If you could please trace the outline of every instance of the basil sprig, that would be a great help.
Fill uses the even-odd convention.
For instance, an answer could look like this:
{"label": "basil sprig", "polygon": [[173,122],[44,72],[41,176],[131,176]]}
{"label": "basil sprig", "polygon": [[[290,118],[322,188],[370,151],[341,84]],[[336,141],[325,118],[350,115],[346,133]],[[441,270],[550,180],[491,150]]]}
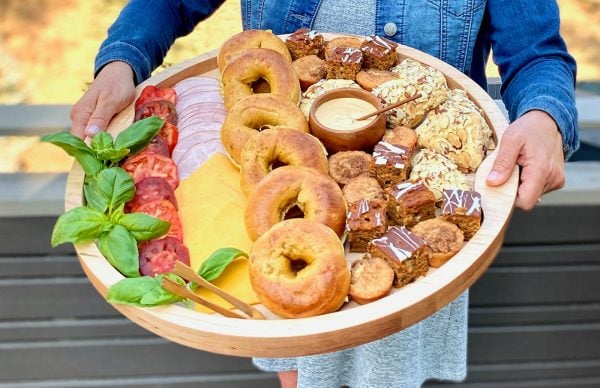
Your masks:
{"label": "basil sprig", "polygon": [[[116,283],[109,288],[108,293],[107,300],[112,303],[133,305],[147,307],[173,303],[186,300],[162,288],[161,283],[163,275],[159,275],[155,278],[146,276],[135,278],[124,279]],[[214,252],[201,266],[198,272],[200,276],[209,281],[214,280],[220,276],[229,264],[239,257],[249,257],[245,252],[235,248],[221,248]],[[185,286],[184,281],[176,275],[170,273],[165,275]],[[187,285],[192,290],[198,287],[195,283],[191,283]]]}
{"label": "basil sprig", "polygon": [[146,276],[135,278],[125,278],[114,284],[109,288],[107,296],[107,301],[111,303],[124,304],[145,307],[156,306],[175,303],[183,300],[183,298],[168,291],[162,288],[161,284],[163,277],[167,277],[184,286],[186,282],[178,276],[173,274],[166,274],[153,277]]}
{"label": "basil sprig", "polygon": [[49,142],[61,148],[76,159],[85,171],[86,176],[96,176],[102,169],[117,166],[120,161],[125,157],[131,154],[135,154],[144,148],[160,130],[164,123],[164,121],[156,116],[152,116],[136,122],[124,130],[113,140],[112,136],[106,132],[101,132],[94,136],[89,146],[79,138],[65,131],[44,136],[40,140],[44,142]]}
{"label": "basil sprig", "polygon": [[59,217],[55,225],[51,240],[52,247],[69,242],[75,244],[91,242],[98,239],[98,249],[114,267],[127,277],[139,277],[139,263],[137,242],[152,239],[163,235],[170,229],[170,223],[142,213],[125,214],[124,205],[133,198],[135,193],[135,185],[130,175],[117,165],[123,158],[144,148],[159,131],[165,121],[153,116],[135,123],[123,131],[114,139],[109,133],[100,132],[92,140],[89,146],[79,138],[67,132],[62,132],[44,136],[41,140],[59,146],[80,163],[85,172],[83,192],[87,205],[72,209]]}

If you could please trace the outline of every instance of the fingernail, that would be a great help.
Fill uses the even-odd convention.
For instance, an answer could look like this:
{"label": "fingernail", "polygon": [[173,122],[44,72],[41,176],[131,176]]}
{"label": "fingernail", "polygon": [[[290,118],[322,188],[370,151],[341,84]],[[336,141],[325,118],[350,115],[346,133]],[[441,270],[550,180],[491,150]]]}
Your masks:
{"label": "fingernail", "polygon": [[493,181],[495,181],[499,179],[499,173],[496,171],[491,171],[488,176],[488,180]]}
{"label": "fingernail", "polygon": [[86,129],[86,133],[90,136],[93,136],[97,134],[100,130],[100,128],[96,125],[91,125]]}

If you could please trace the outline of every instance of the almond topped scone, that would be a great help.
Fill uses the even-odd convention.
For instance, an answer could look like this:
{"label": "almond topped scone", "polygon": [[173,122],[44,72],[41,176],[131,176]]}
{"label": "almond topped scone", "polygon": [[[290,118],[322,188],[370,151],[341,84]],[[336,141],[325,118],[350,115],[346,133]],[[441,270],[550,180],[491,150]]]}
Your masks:
{"label": "almond topped scone", "polygon": [[399,65],[394,67],[391,71],[399,75],[399,79],[385,82],[371,92],[382,99],[384,107],[414,96],[421,94],[419,98],[386,112],[389,127],[404,125],[413,128],[420,123],[427,112],[444,102],[448,96],[448,87],[444,75],[438,70],[411,59],[405,59]]}
{"label": "almond topped scone", "polygon": [[468,97],[465,91],[458,89],[450,91],[446,101],[429,112],[423,123],[415,129],[420,146],[431,149],[446,156],[456,163],[460,170],[466,172],[474,172],[485,157],[487,150],[495,148],[491,130],[484,119],[481,111]]}

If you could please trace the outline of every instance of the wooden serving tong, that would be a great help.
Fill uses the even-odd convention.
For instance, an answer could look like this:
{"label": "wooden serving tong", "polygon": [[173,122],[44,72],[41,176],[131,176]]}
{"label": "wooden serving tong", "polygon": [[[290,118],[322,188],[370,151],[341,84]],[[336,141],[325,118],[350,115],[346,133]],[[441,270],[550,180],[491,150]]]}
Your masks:
{"label": "wooden serving tong", "polygon": [[187,298],[220,314],[231,318],[250,319],[258,319],[262,320],[266,319],[262,313],[250,305],[242,301],[206,280],[200,276],[190,267],[181,262],[177,261],[172,272],[184,279],[193,282],[199,286],[208,289],[236,307],[246,315],[243,315],[215,304],[199,296],[186,287],[166,277],[163,278],[161,285],[166,290],[182,297]]}

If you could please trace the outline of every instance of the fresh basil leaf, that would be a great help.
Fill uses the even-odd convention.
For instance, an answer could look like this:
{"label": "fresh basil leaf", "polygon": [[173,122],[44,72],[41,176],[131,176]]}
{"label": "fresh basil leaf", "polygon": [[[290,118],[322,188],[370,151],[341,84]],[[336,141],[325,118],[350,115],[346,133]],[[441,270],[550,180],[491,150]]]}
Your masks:
{"label": "fresh basil leaf", "polygon": [[98,237],[102,232],[103,228],[108,221],[106,216],[100,212],[91,208],[85,207],[78,207],[68,211],[59,217],[54,227],[51,239],[51,243],[53,247],[66,242],[77,243],[89,242]]}
{"label": "fresh basil leaf", "polygon": [[93,151],[98,152],[106,150],[114,149],[113,144],[113,139],[111,135],[104,131],[102,131],[95,135],[92,139],[90,146]]}
{"label": "fresh basil leaf", "polygon": [[135,154],[147,146],[155,135],[156,135],[164,124],[163,120],[155,116],[152,116],[145,119],[135,122],[117,136],[114,142],[114,149],[126,148],[129,149],[131,154]]}
{"label": "fresh basil leaf", "polygon": [[118,149],[109,149],[97,151],[97,156],[99,160],[105,161],[118,162],[122,159],[129,154],[130,150],[126,148],[120,148]]}
{"label": "fresh basil leaf", "polygon": [[175,303],[185,299],[180,296],[172,293],[164,289],[161,285],[163,276],[167,277],[176,282],[180,284],[185,286],[185,281],[177,275],[173,274],[167,274],[163,275],[159,275],[155,277],[156,283],[157,281],[157,286],[151,289],[150,291],[143,295],[139,303],[144,306],[155,306]]}
{"label": "fresh basil leaf", "polygon": [[40,141],[49,142],[61,148],[76,159],[88,176],[95,176],[102,170],[103,166],[101,162],[97,160],[91,148],[79,138],[67,132],[61,132],[48,135],[42,137]]}
{"label": "fresh basil leaf", "polygon": [[103,213],[107,210],[108,206],[108,202],[105,197],[96,190],[96,181],[95,177],[90,176],[86,176],[83,187],[84,195],[86,202],[87,206],[100,212]]}
{"label": "fresh basil leaf", "polygon": [[204,262],[202,264],[198,272],[198,274],[206,280],[211,281],[219,277],[228,265],[235,259],[239,257],[248,257],[247,253],[235,248],[221,248],[212,253],[210,257]]}
{"label": "fresh basil leaf", "polygon": [[183,279],[173,274],[168,274],[164,275],[160,275],[154,278],[146,276],[135,278],[126,278],[116,283],[109,288],[107,296],[107,301],[111,303],[126,304],[144,307],[148,307],[174,303],[183,300],[183,298],[168,291],[162,288],[161,284],[163,276],[167,276],[180,284],[185,285]]}
{"label": "fresh basil leaf", "polygon": [[111,215],[116,207],[129,201],[132,199],[135,193],[135,186],[132,177],[124,170],[118,167],[112,167],[114,168],[103,169],[97,176],[94,184],[94,189],[98,197],[99,202],[101,197],[106,203],[106,207]]}
{"label": "fresh basil leaf", "polygon": [[107,297],[107,301],[111,303],[135,305],[136,306],[142,306],[140,302],[143,296],[148,293],[154,288],[156,287],[156,283],[155,278],[144,276],[143,277],[131,278],[125,278],[114,284],[108,289]]}
{"label": "fresh basil leaf", "polygon": [[124,227],[120,225],[114,225],[112,229],[108,232],[101,234],[98,239],[98,247],[100,251],[109,262],[114,267],[120,272],[127,277],[139,277],[139,261],[137,245],[136,241],[132,234]]}
{"label": "fresh basil leaf", "polygon": [[129,213],[131,214],[126,214],[117,222],[121,225],[128,229],[138,241],[144,241],[161,236],[168,232],[171,225],[170,223],[159,219],[144,213]]}

